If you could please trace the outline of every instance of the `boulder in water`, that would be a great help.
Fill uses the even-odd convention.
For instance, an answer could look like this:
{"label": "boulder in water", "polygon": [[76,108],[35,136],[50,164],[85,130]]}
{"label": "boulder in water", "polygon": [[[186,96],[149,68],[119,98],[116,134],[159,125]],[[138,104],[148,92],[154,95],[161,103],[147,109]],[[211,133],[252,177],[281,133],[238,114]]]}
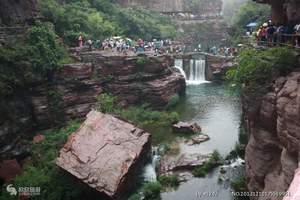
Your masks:
{"label": "boulder in water", "polygon": [[179,123],[175,124],[172,126],[173,132],[178,133],[183,133],[192,134],[199,133],[201,132],[201,128],[199,124],[195,123],[181,122],[177,122]]}
{"label": "boulder in water", "polygon": [[77,131],[70,135],[67,142],[61,150],[56,162],[57,165],[91,187],[113,199],[118,199],[134,185],[133,183],[136,179],[138,171],[148,156],[151,149],[150,134],[125,121],[108,114],[104,114],[96,111],[91,111],[87,116],[86,120]]}
{"label": "boulder in water", "polygon": [[185,141],[187,145],[191,145],[190,146],[195,144],[199,144],[208,140],[209,140],[209,136],[204,134],[198,134],[200,135],[196,135],[189,139],[188,139]]}
{"label": "boulder in water", "polygon": [[170,156],[166,155],[161,159],[160,166],[160,173],[163,174],[170,172],[178,171],[183,170],[191,170],[196,167],[199,166],[201,166],[210,159],[211,155],[212,154],[206,154],[208,155],[202,154],[197,153],[195,154],[183,154],[179,156],[173,157],[175,156]]}

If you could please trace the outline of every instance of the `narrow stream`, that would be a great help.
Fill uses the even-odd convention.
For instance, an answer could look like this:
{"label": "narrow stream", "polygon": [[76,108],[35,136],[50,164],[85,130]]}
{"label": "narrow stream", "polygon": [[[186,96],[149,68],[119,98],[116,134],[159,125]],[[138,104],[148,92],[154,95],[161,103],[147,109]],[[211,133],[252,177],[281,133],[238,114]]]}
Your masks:
{"label": "narrow stream", "polygon": [[[182,121],[191,121],[199,123],[201,125],[203,133],[209,135],[210,140],[206,142],[197,145],[189,146],[184,143],[180,143],[180,147],[181,153],[208,153],[214,150],[218,150],[222,156],[226,156],[234,147],[238,140],[241,112],[241,108],[238,95],[232,93],[227,89],[225,85],[214,83],[203,83],[199,85],[188,85],[187,88],[185,97],[176,109],[180,115]],[[218,183],[219,172],[219,168],[218,168],[204,178],[192,178],[191,180],[181,184],[177,190],[163,193],[161,198],[164,200],[186,200],[215,199],[230,200],[233,198],[230,191],[229,183]]]}
{"label": "narrow stream", "polygon": [[[188,122],[196,122],[201,126],[203,134],[207,134],[211,139],[199,144],[189,145],[185,142],[186,137],[172,133],[171,129],[159,128],[151,129],[154,145],[157,146],[167,142],[178,142],[180,149],[179,155],[185,154],[186,155],[198,153],[205,154],[211,153],[216,150],[224,157],[228,155],[231,150],[233,150],[238,140],[239,131],[241,116],[241,106],[238,94],[232,92],[225,83],[214,83],[205,81],[205,62],[197,60],[191,61],[189,70],[185,72],[182,66],[182,61],[176,60],[175,65],[184,75],[187,81],[186,95],[182,97],[178,105],[174,109],[179,115],[181,121]],[[212,199],[233,200],[231,192],[230,183],[233,179],[242,175],[244,166],[234,164],[221,167],[226,168],[226,177],[222,183],[217,182],[220,176],[220,167],[216,168],[204,178],[191,177],[187,182],[182,182],[179,187],[172,191],[165,192],[161,194],[161,200],[203,200]],[[145,167],[146,181],[155,181],[157,177],[154,170],[157,159],[156,154],[151,162]]]}

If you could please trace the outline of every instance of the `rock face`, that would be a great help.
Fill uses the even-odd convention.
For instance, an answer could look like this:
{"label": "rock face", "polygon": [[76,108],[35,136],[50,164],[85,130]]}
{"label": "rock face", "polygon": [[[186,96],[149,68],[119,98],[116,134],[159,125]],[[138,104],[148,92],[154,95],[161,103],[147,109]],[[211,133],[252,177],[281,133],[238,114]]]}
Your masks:
{"label": "rock face", "polygon": [[186,133],[191,134],[200,133],[201,131],[201,127],[196,123],[181,122],[177,122],[179,123],[172,125],[173,132],[178,133]]}
{"label": "rock face", "polygon": [[12,159],[14,160],[4,160],[4,161],[0,163],[0,177],[6,182],[11,181],[18,175],[20,175],[22,170],[21,167],[16,159]]}
{"label": "rock face", "polygon": [[133,184],[139,168],[146,159],[151,149],[150,135],[144,131],[127,122],[107,114],[103,114],[92,110],[87,116],[86,120],[76,132],[69,136],[68,140],[64,147],[61,149],[60,154],[56,161],[57,165],[98,191],[105,194],[110,197],[120,199],[124,192],[130,189]]}
{"label": "rock face", "polygon": [[182,154],[175,157],[173,156],[167,155],[163,156],[160,162],[160,172],[161,174],[165,174],[169,172],[182,171],[195,169],[194,168],[202,165],[210,159],[211,155],[212,154],[206,154],[208,155],[198,153],[196,154]]}
{"label": "rock face", "polygon": [[186,140],[185,143],[186,141],[187,145],[191,146],[192,145],[199,144],[206,141],[210,139],[208,135],[202,134],[198,135],[196,135],[191,138]]}
{"label": "rock face", "polygon": [[[19,91],[14,95],[0,100],[0,136],[0,157],[7,157],[4,159],[10,159],[25,153],[19,150],[24,149],[19,144],[25,136],[32,137],[34,130],[46,129],[52,126],[58,125],[73,119],[83,119],[97,101],[97,96],[102,93],[106,92],[114,95],[119,106],[124,106],[141,105],[147,103],[158,109],[162,108],[168,104],[172,97],[185,91],[185,80],[183,76],[172,67],[173,60],[168,56],[154,56],[144,57],[132,56],[128,57],[120,56],[105,56],[100,52],[78,52],[76,56],[81,60],[81,63],[68,64],[63,66],[54,76],[54,84],[50,86],[41,80],[37,80],[27,91]],[[138,60],[146,61],[140,66]]]}
{"label": "rock face", "polygon": [[37,6],[37,1],[35,0],[28,0],[24,1],[16,0],[1,0],[0,3],[0,25],[2,24],[7,25],[18,24],[31,23],[34,18],[36,17],[37,13],[36,4]]}
{"label": "rock face", "polygon": [[[158,56],[132,56],[128,57],[120,56],[106,56],[96,51],[94,52],[87,52],[79,53],[79,56],[82,58],[83,62],[89,62],[93,63],[95,79],[104,80],[103,89],[118,97],[117,100],[121,106],[125,106],[143,104],[148,103],[157,109],[162,108],[168,104],[168,103],[174,95],[183,93],[185,90],[185,79],[177,70],[172,67],[174,61],[171,57],[166,55]],[[108,76],[111,80],[105,80]],[[143,64],[138,64],[141,60]]]}
{"label": "rock face", "polygon": [[[246,116],[247,127],[249,134],[249,142],[246,148],[246,171],[249,191],[287,191],[290,184],[293,179],[295,170],[298,168],[300,145],[300,72],[292,72],[289,76],[278,78],[271,88],[269,92],[253,104],[244,98],[244,109]],[[256,197],[255,199],[264,199]]]}
{"label": "rock face", "polygon": [[284,24],[288,23],[294,25],[298,23],[300,23],[300,2],[297,0],[253,0],[259,3],[267,3],[271,5],[272,11],[272,21],[276,23],[284,23]]}
{"label": "rock face", "polygon": [[183,170],[190,170],[198,166],[200,166],[207,162],[211,156],[212,155],[196,154],[182,154],[176,157],[166,155],[162,157],[160,164],[160,173],[163,174],[170,172],[178,171]]}

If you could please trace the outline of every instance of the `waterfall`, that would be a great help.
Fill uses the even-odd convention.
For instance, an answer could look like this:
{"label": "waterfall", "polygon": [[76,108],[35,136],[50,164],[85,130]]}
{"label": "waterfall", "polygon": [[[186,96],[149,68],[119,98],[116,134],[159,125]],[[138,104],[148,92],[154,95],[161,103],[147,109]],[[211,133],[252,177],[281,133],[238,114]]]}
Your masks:
{"label": "waterfall", "polygon": [[160,159],[159,151],[157,147],[152,147],[152,158],[151,163],[149,163],[145,166],[144,171],[144,180],[147,182],[153,182],[157,181],[156,167]]}
{"label": "waterfall", "polygon": [[181,73],[184,77],[186,80],[186,74],[184,70],[183,69],[183,60],[181,59],[175,59],[175,66]]}
{"label": "waterfall", "polygon": [[186,80],[186,83],[189,85],[196,85],[207,82],[205,79],[205,64],[206,66],[205,60],[197,60],[191,59],[189,65],[189,71],[186,73],[184,70],[183,63],[182,59],[176,59],[175,62],[175,67],[180,70],[180,71]]}
{"label": "waterfall", "polygon": [[190,60],[190,66],[189,79],[187,81],[188,84],[195,85],[207,82],[205,79],[205,60]]}

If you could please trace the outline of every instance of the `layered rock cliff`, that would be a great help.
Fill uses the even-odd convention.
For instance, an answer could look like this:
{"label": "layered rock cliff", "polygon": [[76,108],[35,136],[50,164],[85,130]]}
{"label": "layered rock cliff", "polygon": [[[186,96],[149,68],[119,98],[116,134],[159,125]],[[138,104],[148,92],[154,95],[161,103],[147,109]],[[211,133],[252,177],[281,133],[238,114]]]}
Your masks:
{"label": "layered rock cliff", "polygon": [[[248,189],[251,191],[263,191],[268,192],[272,191],[279,192],[285,192],[289,187],[293,179],[296,170],[299,166],[300,136],[300,71],[292,73],[285,77],[280,77],[271,85],[266,93],[260,98],[244,98],[244,109],[246,122],[249,135],[249,142],[246,148],[246,169]],[[252,197],[252,199],[282,199],[282,196],[278,197],[267,195],[266,196]]]}
{"label": "layered rock cliff", "polygon": [[36,9],[37,4],[37,0],[25,0],[27,1],[19,0],[0,0],[0,25],[13,25],[20,24],[31,23],[33,19],[37,16],[37,7]]}
{"label": "layered rock cliff", "polygon": [[185,86],[185,81],[183,76],[176,69],[172,67],[173,61],[169,56],[158,56],[142,57],[134,56],[130,57],[116,56],[104,56],[99,52],[83,52],[80,56],[82,62],[78,63],[65,65],[55,74],[53,84],[48,84],[41,81],[34,83],[31,87],[15,93],[15,94],[0,101],[0,148],[0,157],[4,156],[9,158],[14,157],[23,156],[24,150],[24,145],[21,140],[27,137],[31,138],[34,130],[44,129],[73,119],[84,118],[96,102],[99,94],[106,92],[113,94],[117,99],[117,103],[121,106],[139,105],[147,103],[151,105],[155,108],[160,109],[167,105],[174,95],[184,92]]}

